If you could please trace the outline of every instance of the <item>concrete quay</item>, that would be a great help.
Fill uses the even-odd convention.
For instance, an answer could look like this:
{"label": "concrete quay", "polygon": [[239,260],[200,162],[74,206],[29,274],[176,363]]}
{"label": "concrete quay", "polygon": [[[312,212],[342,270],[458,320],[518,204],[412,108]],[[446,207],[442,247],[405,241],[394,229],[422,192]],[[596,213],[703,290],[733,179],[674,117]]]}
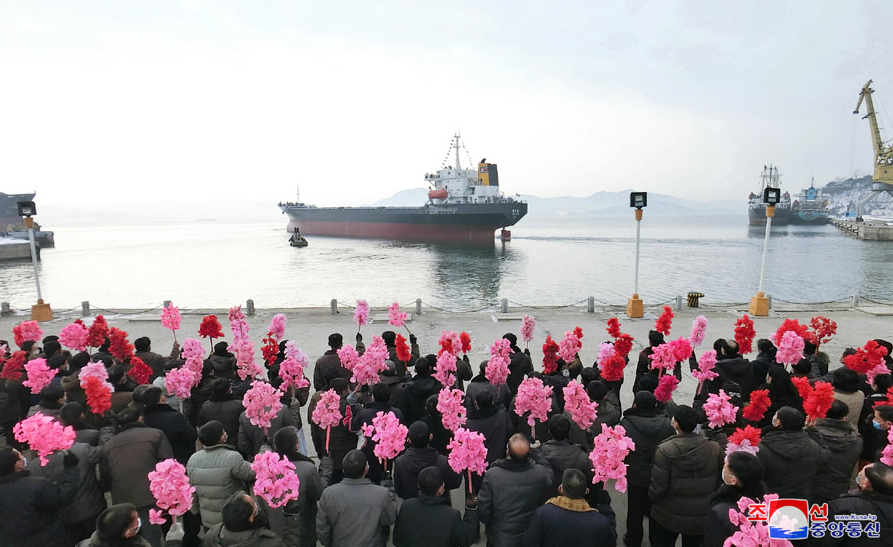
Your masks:
{"label": "concrete quay", "polygon": [[18,239],[5,237],[0,237],[0,261],[19,260],[30,260],[31,256],[30,245],[28,241],[23,241]]}
{"label": "concrete quay", "polygon": [[883,221],[871,220],[860,222],[847,219],[832,219],[832,224],[849,234],[862,240],[871,241],[893,241],[893,225]]}

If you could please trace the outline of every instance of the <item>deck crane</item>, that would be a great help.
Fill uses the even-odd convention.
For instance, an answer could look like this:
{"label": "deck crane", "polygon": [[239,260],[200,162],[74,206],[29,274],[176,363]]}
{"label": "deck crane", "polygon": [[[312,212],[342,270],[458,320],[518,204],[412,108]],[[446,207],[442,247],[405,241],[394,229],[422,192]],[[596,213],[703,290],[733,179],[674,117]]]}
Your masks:
{"label": "deck crane", "polygon": [[885,143],[881,137],[881,133],[873,103],[872,96],[874,92],[871,86],[873,80],[869,80],[863,87],[860,93],[854,113],[858,114],[863,101],[866,106],[867,112],[865,116],[869,121],[875,157],[874,171],[872,179],[872,190],[857,206],[857,216],[861,219],[863,205],[884,191],[893,195],[893,146]]}

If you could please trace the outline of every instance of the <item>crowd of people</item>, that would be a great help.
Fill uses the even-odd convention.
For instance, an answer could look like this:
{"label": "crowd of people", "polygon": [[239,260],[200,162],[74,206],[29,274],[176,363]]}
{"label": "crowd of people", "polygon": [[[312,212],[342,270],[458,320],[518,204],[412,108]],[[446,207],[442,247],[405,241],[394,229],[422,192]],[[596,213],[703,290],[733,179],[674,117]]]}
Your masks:
{"label": "crowd of people", "polygon": [[[434,375],[438,355],[421,353],[416,336],[410,336],[411,359],[401,361],[392,330],[381,334],[390,354],[376,384],[358,386],[337,355],[344,343],[341,333],[328,336],[329,350],[317,359],[305,388],[284,388],[281,410],[266,429],[249,421],[242,400],[253,379],[239,379],[235,356],[219,341],[204,362],[201,381],[184,400],[165,389],[164,375],[185,363],[177,343],[167,357],[153,352],[149,338],[135,339],[135,353],[153,372],[141,386],[129,374],[130,363],[113,358],[105,345],[93,354],[66,351],[55,336],[20,344],[28,359],[43,358],[58,374],[37,396],[20,379],[0,378],[0,544],[12,546],[268,546],[383,547],[391,540],[396,547],[469,546],[484,539],[489,546],[673,546],[720,546],[739,528],[729,514],[743,497],[760,502],[767,494],[828,504],[828,514],[871,514],[879,524],[880,539],[826,536],[810,540],[821,545],[893,544],[893,468],[880,461],[893,421],[890,373],[875,374],[871,380],[845,366],[832,367],[826,354],[807,342],[802,361],[788,368],[776,362],[774,343],[759,339],[755,360],[746,360],[734,340],[716,340],[716,377],[701,384],[691,401],[656,398],[660,373],[651,366],[653,350],[665,341],[655,330],[630,370],[633,405],[624,408],[620,398],[623,381],[604,381],[598,366],[558,359],[554,370],[544,374],[511,333],[504,335],[511,347],[506,383],[494,386],[486,375],[487,360],[476,366],[465,356],[456,360],[455,385],[443,386]],[[438,395],[444,387],[463,390],[467,429],[485,436],[487,470],[483,475],[457,472],[448,462],[451,435],[437,407]],[[147,478],[159,462],[172,458],[183,465],[195,491],[193,508],[174,523],[154,524],[155,501]],[[251,491],[256,475],[250,464],[258,453],[272,450],[291,461],[301,484],[297,499],[275,509]],[[603,426],[621,426],[636,447],[626,456],[628,486],[622,494],[597,481],[589,455]],[[72,448],[51,454],[43,466],[12,432],[16,423],[39,412],[76,431]],[[747,406],[754,391],[766,388],[771,404],[759,420],[747,420],[737,411],[734,421],[711,428],[704,407],[711,394],[725,393],[739,410]],[[375,442],[362,433],[379,413],[392,413],[408,430],[405,450],[390,462],[375,456]],[[514,408],[519,385],[531,376],[554,388],[548,419],[531,426]],[[110,411],[92,414],[77,373],[91,362],[103,362],[114,387]],[[804,401],[792,378],[831,383],[835,399],[823,419],[807,419]],[[566,409],[562,389],[573,381],[581,382],[590,400],[598,404],[596,418],[588,428],[581,428]],[[308,419],[326,391],[337,394],[343,419],[328,431]],[[746,424],[761,429],[758,451],[729,450],[729,437]],[[286,349],[285,342],[263,381],[282,386],[279,370]],[[619,537],[613,504],[626,496],[625,534]],[[668,373],[681,377],[686,367],[697,368],[695,354]],[[876,341],[887,350],[886,365],[892,366],[889,342]],[[355,346],[362,354],[363,340],[358,333]]]}

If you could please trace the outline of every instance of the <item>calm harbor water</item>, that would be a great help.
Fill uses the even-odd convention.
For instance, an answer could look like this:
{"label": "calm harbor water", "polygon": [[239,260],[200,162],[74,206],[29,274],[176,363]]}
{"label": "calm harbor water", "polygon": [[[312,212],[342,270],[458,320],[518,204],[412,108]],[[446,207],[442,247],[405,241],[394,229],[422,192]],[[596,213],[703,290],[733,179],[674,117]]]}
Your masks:
{"label": "calm harbor water", "polygon": [[[97,308],[152,308],[168,298],[181,307],[227,307],[253,299],[258,307],[327,306],[332,298],[351,304],[358,298],[365,298],[374,306],[385,306],[395,300],[406,306],[419,297],[427,304],[450,310],[470,310],[496,305],[503,297],[519,305],[567,305],[592,296],[604,303],[623,304],[633,291],[635,221],[631,218],[575,219],[525,219],[513,229],[513,241],[473,246],[311,237],[308,249],[290,248],[284,221],[244,224],[208,222],[118,227],[49,227],[56,232],[56,248],[44,250],[39,273],[43,295],[56,309],[75,308],[85,299]],[[747,227],[746,217],[650,217],[646,214],[642,229],[639,291],[648,306],[694,290],[705,293],[704,304],[748,302],[758,286],[764,227]],[[778,300],[793,302],[823,302],[845,299],[853,294],[879,301],[893,301],[893,244],[857,241],[829,225],[809,227],[773,227],[764,290]],[[0,299],[22,309],[37,300],[30,262],[0,264]]]}

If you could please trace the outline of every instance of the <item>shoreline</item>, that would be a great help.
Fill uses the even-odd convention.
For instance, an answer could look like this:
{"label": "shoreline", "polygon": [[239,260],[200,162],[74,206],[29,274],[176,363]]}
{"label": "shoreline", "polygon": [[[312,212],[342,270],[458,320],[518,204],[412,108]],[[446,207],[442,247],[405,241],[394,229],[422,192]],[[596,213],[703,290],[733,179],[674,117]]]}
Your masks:
{"label": "shoreline", "polygon": [[[573,304],[563,305],[508,305],[508,299],[503,299],[502,305],[495,304],[472,310],[448,310],[422,302],[419,307],[415,303],[401,304],[401,310],[417,316],[420,309],[422,315],[436,314],[459,315],[485,313],[504,315],[528,314],[533,315],[539,312],[556,312],[565,311],[586,313],[590,315],[608,314],[624,319],[627,303],[607,303],[591,297]],[[875,300],[857,295],[834,301],[792,302],[776,299],[770,294],[770,318],[774,314],[806,312],[825,312],[858,311],[870,314],[885,314],[884,307],[893,311],[893,301],[888,302]],[[686,295],[655,303],[645,303],[644,309],[659,314],[666,304],[676,313],[700,315],[715,312],[734,312],[747,313],[749,302],[722,303],[712,303],[701,302],[696,308],[686,305]],[[329,306],[255,307],[256,315],[283,313],[310,313],[337,316],[353,313],[354,304],[333,300]],[[61,316],[92,317],[98,314],[136,315],[162,311],[163,303],[151,308],[139,307],[117,307],[101,308],[90,305],[88,314],[81,313],[83,304],[77,307],[53,309],[53,314]],[[178,307],[181,315],[201,316],[227,314],[229,307],[212,307],[194,308]],[[5,306],[0,318],[12,316],[17,317],[30,314],[30,307],[17,308],[8,302],[4,302]],[[371,313],[386,316],[388,306],[370,306]],[[241,303],[243,311],[248,316],[246,303]],[[334,305],[338,312],[332,311]]]}

